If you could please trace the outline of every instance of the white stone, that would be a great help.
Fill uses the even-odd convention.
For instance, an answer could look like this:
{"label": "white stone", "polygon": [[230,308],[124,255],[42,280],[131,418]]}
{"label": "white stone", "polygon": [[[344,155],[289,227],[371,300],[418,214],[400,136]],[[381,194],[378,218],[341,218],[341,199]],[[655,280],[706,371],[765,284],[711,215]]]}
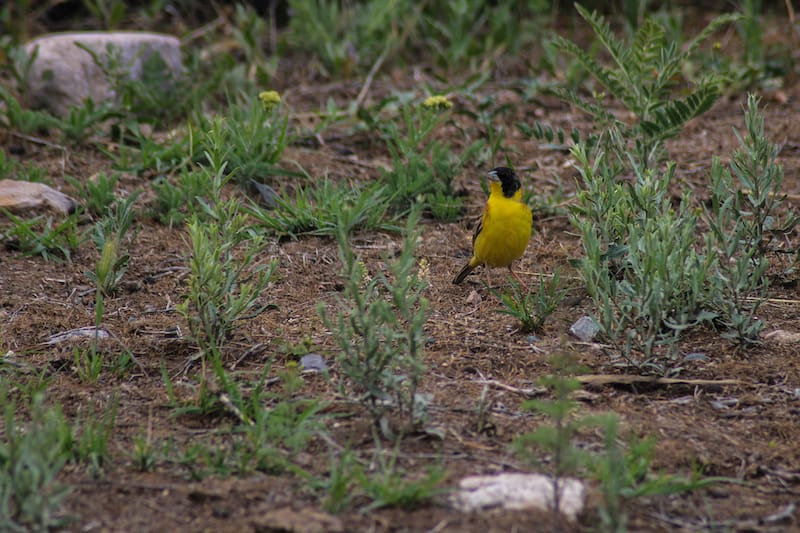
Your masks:
{"label": "white stone", "polygon": [[[508,510],[538,509],[544,511],[550,510],[553,504],[553,485],[551,477],[540,474],[512,473],[503,473],[498,475],[482,476],[470,476],[462,479],[459,485],[459,490],[451,496],[451,503],[459,510],[470,512],[499,507]],[[570,520],[576,520],[584,507],[586,490],[583,482],[573,478],[561,478],[559,484],[560,502],[559,506],[561,513]]]}
{"label": "white stone", "polygon": [[27,43],[25,47],[29,56],[38,50],[36,58],[26,77],[25,97],[30,107],[44,107],[59,116],[67,116],[70,105],[79,105],[89,96],[96,104],[114,99],[114,94],[100,67],[96,64],[91,54],[80,47],[77,42],[91,50],[104,60],[108,57],[108,46],[112,45],[119,50],[121,64],[127,71],[131,79],[140,79],[144,62],[154,53],[158,52],[170,70],[176,74],[183,70],[179,39],[171,36],[144,32],[74,32],[69,33],[45,35]]}
{"label": "white stone", "polygon": [[73,212],[78,204],[70,197],[42,183],[8,179],[0,180],[0,207],[16,213],[22,213],[45,208],[51,208],[65,214]]}

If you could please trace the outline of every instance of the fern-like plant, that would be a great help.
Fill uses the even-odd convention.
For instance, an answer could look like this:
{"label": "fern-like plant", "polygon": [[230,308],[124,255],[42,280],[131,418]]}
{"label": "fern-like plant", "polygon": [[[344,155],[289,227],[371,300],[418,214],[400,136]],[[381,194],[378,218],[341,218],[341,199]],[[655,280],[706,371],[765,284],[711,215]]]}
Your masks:
{"label": "fern-like plant", "polygon": [[[611,61],[610,65],[603,65],[592,54],[560,35],[552,41],[555,48],[572,56],[602,85],[604,91],[623,105],[634,118],[628,123],[606,108],[601,101],[605,95],[596,93],[589,99],[569,89],[560,89],[555,91],[559,97],[592,116],[596,125],[602,129],[617,128],[629,145],[625,148],[642,168],[650,168],[663,156],[663,141],[677,135],[688,121],[708,110],[719,97],[724,78],[714,73],[693,81],[690,92],[677,96],[675,90],[681,78],[682,69],[703,42],[719,28],[740,18],[739,14],[724,14],[714,19],[683,49],[673,40],[669,40],[667,29],[653,17],[645,19],[628,41],[617,39],[604,18],[595,11],[590,12],[576,3],[579,14],[588,22]],[[552,139],[554,135],[551,127],[528,128],[529,133],[535,135],[540,130],[543,138]],[[564,134],[556,131],[555,135],[563,140]],[[604,151],[608,151],[609,146],[603,146]]]}

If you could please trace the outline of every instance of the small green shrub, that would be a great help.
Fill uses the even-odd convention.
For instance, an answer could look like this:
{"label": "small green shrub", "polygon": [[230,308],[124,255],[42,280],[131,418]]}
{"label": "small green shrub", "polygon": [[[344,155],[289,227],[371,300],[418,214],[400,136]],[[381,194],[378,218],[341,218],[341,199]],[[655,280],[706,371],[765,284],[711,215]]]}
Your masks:
{"label": "small green shrub", "polygon": [[4,429],[0,442],[0,529],[8,531],[46,530],[63,527],[69,520],[60,513],[62,503],[70,489],[58,481],[57,476],[69,458],[69,446],[73,435],[59,408],[45,408],[43,396],[39,393],[32,398],[29,423],[23,426],[17,411],[18,406],[9,396],[5,386],[0,386],[0,401],[3,405]]}
{"label": "small green shrub", "polygon": [[[646,18],[627,43],[615,37],[605,19],[595,11],[591,12],[576,3],[579,13],[589,24],[611,60],[611,66],[605,66],[589,53],[570,40],[559,36],[554,39],[553,46],[575,58],[613,98],[620,102],[635,118],[631,123],[620,119],[603,105],[604,94],[594,93],[593,99],[584,98],[574,91],[565,89],[555,91],[561,98],[590,115],[599,129],[617,129],[625,143],[606,143],[599,148],[608,153],[612,148],[620,150],[620,154],[630,154],[636,164],[644,169],[651,168],[663,157],[663,142],[677,135],[688,121],[708,110],[719,97],[724,78],[712,74],[693,81],[690,93],[681,98],[675,97],[674,90],[682,68],[693,56],[702,42],[724,25],[738,20],[739,16],[731,14],[721,15],[714,19],[686,46],[680,48],[677,42],[668,39],[668,29],[653,17]],[[554,133],[551,128],[528,128],[528,131],[552,139]],[[564,131],[556,131],[557,135],[563,144]],[[609,141],[609,136],[599,138]]]}
{"label": "small green shrub", "polygon": [[302,235],[314,235],[335,236],[341,226],[348,235],[357,230],[400,231],[394,218],[388,216],[389,204],[385,186],[379,185],[358,186],[345,184],[336,184],[325,177],[314,184],[298,188],[292,200],[275,197],[276,205],[275,209],[267,209],[252,205],[248,211],[263,227],[273,231],[279,235],[296,238]]}
{"label": "small green shrub", "polygon": [[208,353],[212,350],[219,350],[235,328],[235,323],[243,318],[256,316],[268,308],[268,304],[259,304],[259,299],[271,280],[277,264],[274,260],[262,263],[260,259],[266,245],[264,240],[255,229],[250,226],[238,200],[234,197],[224,202],[221,198],[221,188],[227,180],[224,163],[213,177],[212,203],[204,204],[205,220],[193,214],[188,223],[191,252],[189,263],[188,293],[184,302],[176,306],[187,321],[193,338],[199,342],[203,352]]}
{"label": "small green shrub", "polygon": [[321,303],[318,310],[326,326],[331,331],[339,349],[336,360],[341,370],[340,390],[346,391],[366,407],[375,424],[387,435],[392,434],[387,415],[394,411],[405,417],[405,431],[415,426],[415,407],[417,386],[425,370],[423,359],[425,337],[423,328],[427,317],[427,300],[421,295],[427,283],[414,270],[416,263],[413,253],[418,233],[419,212],[415,210],[409,216],[401,254],[393,260],[387,259],[387,272],[369,276],[365,266],[354,254],[342,226],[338,233],[339,254],[343,271],[343,291],[337,302],[337,310],[331,315]]}

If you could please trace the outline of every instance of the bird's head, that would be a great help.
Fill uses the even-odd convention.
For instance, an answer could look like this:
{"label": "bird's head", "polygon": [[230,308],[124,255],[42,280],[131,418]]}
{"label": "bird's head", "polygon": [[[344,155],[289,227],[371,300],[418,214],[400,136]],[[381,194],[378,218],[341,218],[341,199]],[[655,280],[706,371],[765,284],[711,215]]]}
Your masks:
{"label": "bird's head", "polygon": [[508,198],[513,197],[517,191],[521,188],[521,184],[513,169],[506,167],[497,167],[488,172],[489,181],[499,182],[502,188],[503,195]]}

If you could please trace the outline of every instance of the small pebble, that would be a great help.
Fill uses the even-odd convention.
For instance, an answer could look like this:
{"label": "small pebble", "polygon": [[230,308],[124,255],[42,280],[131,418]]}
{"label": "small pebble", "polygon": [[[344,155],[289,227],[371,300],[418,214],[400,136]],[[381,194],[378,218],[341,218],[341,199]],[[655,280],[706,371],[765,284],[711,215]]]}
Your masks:
{"label": "small pebble", "polygon": [[301,357],[300,364],[303,370],[312,371],[323,371],[328,369],[329,367],[322,356],[318,354],[314,353],[310,353]]}
{"label": "small pebble", "polygon": [[576,321],[569,329],[569,333],[578,339],[584,342],[589,342],[599,333],[600,328],[596,321],[591,316],[583,316]]}

